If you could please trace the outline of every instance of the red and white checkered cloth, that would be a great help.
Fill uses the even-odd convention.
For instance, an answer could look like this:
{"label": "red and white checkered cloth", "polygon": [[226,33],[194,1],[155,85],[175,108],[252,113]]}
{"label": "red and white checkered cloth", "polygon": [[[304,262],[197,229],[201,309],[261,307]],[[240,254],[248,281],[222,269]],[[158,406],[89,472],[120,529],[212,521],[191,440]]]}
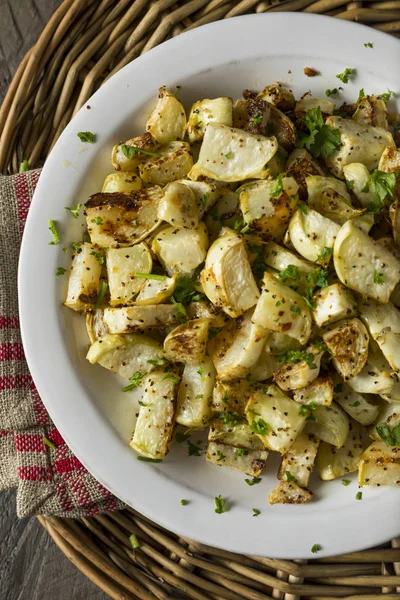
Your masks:
{"label": "red and white checkered cloth", "polygon": [[[17,272],[20,243],[32,196],[40,175],[40,169],[7,177],[0,175],[0,397],[0,489],[17,487],[17,512],[19,516],[42,514],[69,517],[91,516],[99,513],[117,510],[125,506],[90,475],[77,458],[72,454],[52,422],[38,394],[26,363],[20,335],[17,296]],[[44,443],[43,438],[49,439],[56,448],[51,448]]]}

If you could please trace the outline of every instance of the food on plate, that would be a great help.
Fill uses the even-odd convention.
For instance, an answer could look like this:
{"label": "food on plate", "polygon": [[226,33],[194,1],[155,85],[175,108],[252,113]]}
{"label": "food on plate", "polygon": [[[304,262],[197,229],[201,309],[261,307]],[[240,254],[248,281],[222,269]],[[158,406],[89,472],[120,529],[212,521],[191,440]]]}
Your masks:
{"label": "food on plate", "polygon": [[400,485],[400,309],[399,192],[400,154],[393,139],[395,118],[388,113],[385,96],[362,95],[352,113],[338,109],[332,101],[307,94],[296,101],[291,91],[275,83],[257,93],[245,90],[242,98],[199,98],[188,111],[171,91],[163,87],[141,134],[113,146],[111,160],[116,171],[106,177],[102,190],[91,195],[84,207],[87,229],[82,240],[75,242],[65,306],[85,315],[89,341],[87,360],[125,378],[124,393],[139,389],[142,394],[130,442],[142,461],[161,462],[169,452],[177,425],[186,429],[176,435],[188,443],[189,456],[200,456],[204,448],[189,441],[191,433],[207,429],[207,462],[248,474],[249,486],[260,482],[271,452],[280,453],[279,484],[269,495],[269,503],[306,503],[313,499],[311,475],[315,464],[322,480],[338,479],[358,471],[360,485]]}

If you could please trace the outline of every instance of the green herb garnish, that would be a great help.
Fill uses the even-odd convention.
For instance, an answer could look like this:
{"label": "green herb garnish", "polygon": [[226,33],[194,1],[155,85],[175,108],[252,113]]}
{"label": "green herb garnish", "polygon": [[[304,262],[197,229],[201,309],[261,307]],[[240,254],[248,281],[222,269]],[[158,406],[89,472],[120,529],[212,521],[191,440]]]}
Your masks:
{"label": "green herb garnish", "polygon": [[342,479],[342,482],[341,480],[342,485],[347,487],[348,486],[351,484],[351,481],[347,479]]}
{"label": "green herb garnish", "polygon": [[318,256],[315,262],[322,262],[320,261],[326,262],[327,259],[331,256],[333,252],[333,248],[329,247],[324,247],[321,252]]}
{"label": "green herb garnish", "polygon": [[184,506],[188,504],[188,501],[184,499],[181,499],[180,502],[181,505]]}
{"label": "green herb garnish", "polygon": [[173,385],[177,385],[180,383],[180,379],[175,375],[173,373],[169,373],[162,379],[165,380],[171,380],[173,384]]}
{"label": "green herb garnish", "polygon": [[381,285],[385,284],[384,283],[384,279],[383,276],[380,275],[377,270],[374,270],[373,279],[374,284]]}
{"label": "green herb garnish", "polygon": [[248,454],[248,450],[247,450],[243,448],[238,448],[235,450],[235,454],[238,456],[244,456]]}
{"label": "green herb garnish", "polygon": [[378,434],[383,441],[389,446],[400,446],[400,423],[392,428],[390,428],[387,424],[382,422],[377,425],[376,428]]}
{"label": "green herb garnish", "polygon": [[314,555],[315,554],[319,551],[321,550],[321,546],[318,544],[314,544],[311,549],[311,551]]}
{"label": "green herb garnish", "polygon": [[60,239],[60,237],[58,231],[56,227],[55,221],[51,220],[48,221],[49,229],[53,236],[53,240],[49,242],[49,245],[54,245],[59,243]]}
{"label": "green herb garnish", "polygon": [[56,270],[55,274],[57,277],[63,275],[66,271],[66,269],[61,267],[60,267]]}
{"label": "green herb garnish", "polygon": [[368,210],[375,213],[379,213],[382,209],[386,201],[394,197],[397,174],[395,173],[386,173],[375,169],[369,177],[367,185],[363,189],[362,191],[371,192],[372,196],[372,201],[368,206]]}
{"label": "green herb garnish", "polygon": [[105,263],[105,259],[104,255],[98,252],[94,251],[93,251],[89,254],[92,255],[99,261],[100,265],[102,265]]}
{"label": "green herb garnish", "polygon": [[297,315],[297,316],[301,314],[301,308],[297,305],[294,304],[290,306],[290,311]]}
{"label": "green herb garnish", "polygon": [[217,455],[218,457],[217,462],[222,461],[224,461],[226,457],[221,451],[217,451]]}
{"label": "green herb garnish", "polygon": [[360,491],[358,492],[357,493],[355,499],[358,500],[362,500],[362,492]]}
{"label": "green herb garnish", "polygon": [[125,157],[129,159],[129,160],[133,158],[138,154],[140,153],[155,157],[160,157],[163,155],[162,154],[154,152],[134,146],[125,144],[121,144],[120,146],[121,150]]}
{"label": "green herb garnish", "polygon": [[266,422],[261,418],[259,418],[256,422],[254,419],[250,425],[250,429],[255,433],[259,435],[266,435],[268,431],[268,426]]}
{"label": "green herb garnish", "polygon": [[365,96],[364,88],[362,88],[359,92],[359,93],[356,104],[358,105],[356,106],[358,106],[360,102]]}
{"label": "green herb garnish", "polygon": [[279,273],[279,277],[281,278],[283,282],[287,281],[288,279],[292,279],[296,281],[300,281],[300,277],[299,268],[295,265],[289,264],[283,271]]}
{"label": "green herb garnish", "polygon": [[29,164],[27,160],[24,160],[20,163],[19,168],[19,173],[21,173],[25,172],[29,170]]}
{"label": "green herb garnish", "polygon": [[232,428],[239,423],[243,421],[243,417],[236,411],[232,411],[234,412],[222,412],[217,414],[216,417],[223,421],[226,426],[230,428]]}
{"label": "green herb garnish", "polygon": [[154,280],[163,281],[167,278],[165,277],[167,276],[155,274],[149,273],[135,273],[133,274],[135,278],[145,279]]}
{"label": "green herb garnish", "polygon": [[369,43],[371,42],[367,43],[364,43],[364,47],[369,48],[373,48],[373,43]]}
{"label": "green herb garnish", "polygon": [[231,159],[233,156],[233,152],[232,151],[228,152],[226,155],[225,153],[225,158],[227,159]]}
{"label": "green herb garnish", "polygon": [[158,358],[160,359],[151,359],[147,360],[147,363],[156,366],[164,366],[166,362],[166,359],[162,358]]}
{"label": "green herb garnish", "polygon": [[261,123],[263,119],[263,115],[261,113],[257,113],[253,116],[252,121],[252,123],[253,125],[257,125]]}
{"label": "green herb garnish", "polygon": [[351,68],[346,68],[343,72],[343,73],[336,75],[336,78],[340,79],[344,84],[346,84],[350,81],[349,80],[350,75],[355,74],[355,69]]}
{"label": "green herb garnish", "polygon": [[384,100],[387,103],[390,99],[393,94],[393,92],[392,91],[388,89],[388,92],[380,94],[380,98]]}
{"label": "green herb garnish", "polygon": [[269,191],[270,197],[279,197],[283,190],[283,179],[286,175],[286,173],[282,173],[280,174],[279,174],[275,181],[273,186],[271,187]]}
{"label": "green herb garnish", "polygon": [[259,477],[254,477],[251,479],[246,478],[245,481],[249,486],[252,486],[259,483],[262,479]]}
{"label": "green herb garnish", "polygon": [[252,511],[253,509],[253,515],[251,516],[255,517],[261,514],[261,511],[257,509],[253,508]]}
{"label": "green herb garnish", "polygon": [[65,207],[66,210],[69,211],[74,218],[78,218],[82,204],[80,203],[78,203],[75,208]]}
{"label": "green herb garnish", "polygon": [[309,134],[299,131],[299,139],[298,146],[307,148],[314,157],[319,157],[326,158],[332,156],[340,147],[341,139],[340,132],[338,129],[328,125],[325,125],[320,107],[308,110],[304,118],[305,124],[309,130]]}
{"label": "green herb garnish", "polygon": [[78,132],[77,135],[82,142],[87,143],[94,143],[95,141],[95,134],[89,131],[85,131],[87,132]]}
{"label": "green herb garnish", "polygon": [[217,514],[221,514],[228,511],[226,510],[228,510],[224,499],[223,499],[221,495],[220,494],[217,498],[216,496],[214,500],[215,504],[215,511]]}
{"label": "green herb garnish", "polygon": [[286,480],[289,482],[297,482],[297,478],[289,471],[287,471],[285,472],[286,478]]}
{"label": "green herb garnish", "polygon": [[312,370],[318,367],[313,363],[314,355],[305,351],[301,350],[289,350],[275,356],[275,359],[279,362],[301,362],[303,359]]}
{"label": "green herb garnish", "polygon": [[189,440],[187,440],[188,448],[188,456],[201,456],[202,452],[200,447],[201,441],[198,441],[194,443]]}
{"label": "green herb garnish", "polygon": [[47,437],[43,437],[43,443],[49,447],[51,449],[55,449],[55,447],[56,447],[54,443],[50,441]]}
{"label": "green herb garnish", "polygon": [[144,462],[161,463],[163,462],[163,459],[159,458],[153,458],[140,455],[138,455],[137,458],[137,460],[144,461]]}
{"label": "green herb garnish", "polygon": [[123,390],[125,392],[130,391],[136,388],[141,386],[143,377],[144,376],[141,371],[136,371],[129,379],[130,384],[124,387]]}
{"label": "green herb garnish", "polygon": [[325,92],[326,96],[329,97],[338,93],[338,88],[334,88],[332,89],[327,89]]}
{"label": "green herb garnish", "polygon": [[100,289],[99,289],[95,304],[95,308],[99,308],[102,306],[106,292],[108,288],[108,283],[103,280],[102,280],[100,285]]}

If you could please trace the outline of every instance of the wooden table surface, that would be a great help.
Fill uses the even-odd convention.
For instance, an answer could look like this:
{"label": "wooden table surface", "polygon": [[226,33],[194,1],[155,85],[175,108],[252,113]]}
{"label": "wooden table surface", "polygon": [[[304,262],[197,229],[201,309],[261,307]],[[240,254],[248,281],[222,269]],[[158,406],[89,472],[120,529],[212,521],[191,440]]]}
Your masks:
{"label": "wooden table surface", "polygon": [[[105,600],[109,597],[102,592],[83,575],[61,552],[35,518],[18,520],[16,516],[15,506],[16,494],[14,490],[0,492],[0,600]],[[0,0],[0,104],[18,65],[27,50],[34,44],[54,10],[61,4],[61,0]]]}

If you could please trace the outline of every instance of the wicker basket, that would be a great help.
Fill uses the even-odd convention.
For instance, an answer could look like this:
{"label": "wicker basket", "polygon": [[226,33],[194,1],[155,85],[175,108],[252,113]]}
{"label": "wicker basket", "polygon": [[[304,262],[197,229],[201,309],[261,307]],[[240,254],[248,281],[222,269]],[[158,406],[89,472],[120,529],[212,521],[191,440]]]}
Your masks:
{"label": "wicker basket", "polygon": [[[0,111],[0,173],[15,173],[22,159],[27,159],[31,167],[41,165],[70,119],[101,84],[131,60],[169,38],[206,23],[246,13],[291,10],[328,14],[344,19],[363,22],[383,31],[400,36],[400,0],[363,1],[325,0],[241,0],[193,0],[178,2],[171,0],[65,0],[48,24],[35,47],[26,55],[16,74]],[[40,521],[69,559],[110,597],[119,600],[191,599],[198,600],[294,600],[303,597],[319,600],[341,597],[374,600],[384,594],[387,600],[400,600],[400,538],[375,549],[333,558],[308,561],[290,561],[243,556],[205,546],[172,534],[130,509],[116,513],[78,520],[39,517]],[[139,551],[133,551],[128,538],[134,532],[141,544]]]}

